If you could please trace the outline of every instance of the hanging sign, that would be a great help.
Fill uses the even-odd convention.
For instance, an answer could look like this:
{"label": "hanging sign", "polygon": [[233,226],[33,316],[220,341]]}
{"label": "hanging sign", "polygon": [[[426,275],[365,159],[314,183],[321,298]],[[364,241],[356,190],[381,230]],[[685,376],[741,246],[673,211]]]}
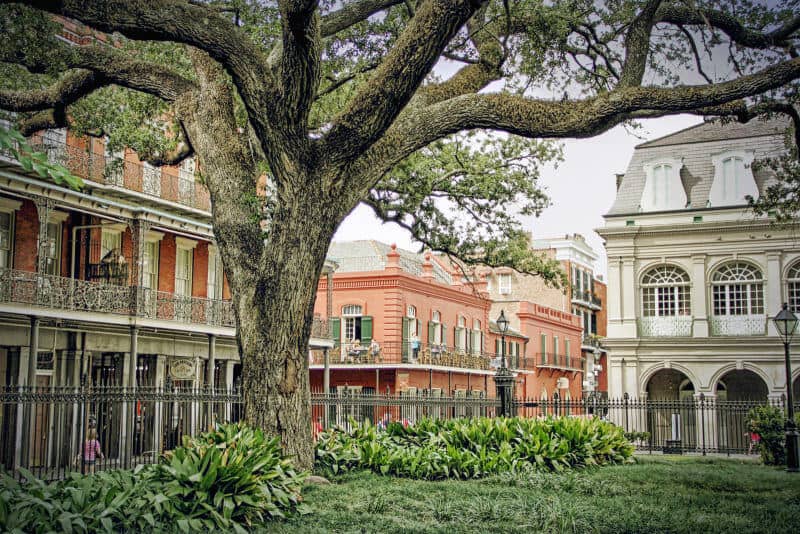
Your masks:
{"label": "hanging sign", "polygon": [[196,374],[195,360],[192,358],[180,358],[174,357],[170,359],[169,371],[170,377],[174,380],[195,380]]}

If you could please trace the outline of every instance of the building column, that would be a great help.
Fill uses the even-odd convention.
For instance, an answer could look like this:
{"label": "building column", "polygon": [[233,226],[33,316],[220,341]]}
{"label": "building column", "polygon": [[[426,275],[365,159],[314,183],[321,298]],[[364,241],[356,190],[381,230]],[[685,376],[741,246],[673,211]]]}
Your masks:
{"label": "building column", "polygon": [[[164,419],[164,401],[158,401],[154,403],[153,444],[152,450],[159,454],[162,452],[162,446]],[[161,392],[166,393],[165,382],[166,356],[159,354],[156,357],[156,368],[155,385],[159,388]]]}
{"label": "building column", "polygon": [[767,260],[766,286],[765,289],[765,313],[767,317],[767,331],[769,336],[779,336],[773,321],[768,320],[781,310],[782,302],[781,252],[771,252],[766,254]]}
{"label": "building column", "polygon": [[[206,374],[206,389],[214,395],[215,390],[215,376],[216,354],[216,335],[212,334],[208,334],[208,356]],[[207,403],[206,426],[212,429],[215,423],[214,412],[214,402],[210,401]]]}
{"label": "building column", "polygon": [[324,347],[323,350],[324,369],[323,370],[323,391],[325,395],[330,394],[330,350],[328,347]]}
{"label": "building column", "polygon": [[135,287],[131,293],[131,307],[134,314],[138,316],[141,311],[142,297],[140,294],[140,289],[143,284],[143,267],[145,236],[151,225],[150,223],[141,219],[135,219],[128,222],[128,224],[131,234],[132,247],[131,258],[129,265],[129,275],[130,285]]}
{"label": "building column", "polygon": [[51,210],[52,210],[53,204],[49,198],[36,197],[32,199],[36,208],[39,221],[39,231],[37,239],[37,273],[44,273],[46,269],[47,233],[47,227]]}
{"label": "building column", "polygon": [[26,385],[32,387],[36,387],[36,375],[41,319],[38,317],[31,317],[30,320],[29,343],[28,352]]}
{"label": "building column", "polygon": [[621,337],[626,338],[636,338],[638,333],[637,329],[636,312],[636,293],[637,281],[635,277],[634,264],[634,257],[622,258],[621,265],[621,284],[620,288],[622,303],[621,310],[622,314]]}
{"label": "building column", "polygon": [[622,311],[621,304],[622,300],[621,261],[619,257],[608,257],[608,276],[607,295],[608,333],[609,337],[622,337]]}
{"label": "building column", "polygon": [[[234,368],[236,361],[232,360],[227,360],[225,368],[225,386],[226,390],[230,393],[235,393],[233,390],[233,380]],[[232,417],[232,407],[231,403],[226,403],[225,410],[225,421],[231,421]]]}
{"label": "building column", "polygon": [[708,311],[708,293],[706,285],[706,254],[701,255],[692,256],[691,290],[691,312],[693,317],[692,336],[703,338],[709,336]]}
{"label": "building column", "polygon": [[718,423],[717,400],[717,395],[710,392],[699,392],[694,394],[694,399],[696,408],[696,417],[697,421],[696,434],[697,447],[701,450],[708,451],[716,451],[722,445],[723,447],[727,446],[727,434],[720,443],[720,433],[726,433],[727,428],[720,428]]}

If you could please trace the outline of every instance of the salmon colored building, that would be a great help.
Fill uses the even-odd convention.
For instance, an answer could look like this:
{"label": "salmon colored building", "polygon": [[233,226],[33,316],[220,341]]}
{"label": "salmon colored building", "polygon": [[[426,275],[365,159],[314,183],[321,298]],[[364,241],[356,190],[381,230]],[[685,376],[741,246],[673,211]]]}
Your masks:
{"label": "salmon colored building", "polygon": [[[320,282],[315,312],[322,316],[328,313],[325,306],[330,281],[330,321],[335,347],[328,352],[327,389],[324,351],[312,351],[310,366],[312,388],[338,395],[361,393],[394,393],[437,396],[494,397],[496,393],[493,379],[502,353],[501,336],[492,314],[499,315],[497,304],[491,300],[483,276],[469,282],[462,280],[461,271],[436,255],[414,253],[375,241],[332,243],[327,258],[337,265],[334,274]],[[527,301],[513,303],[504,310],[512,324],[505,336],[505,361],[516,377],[516,397],[537,399],[557,391],[573,398],[580,398],[583,375],[581,351],[582,319],[567,312]]]}

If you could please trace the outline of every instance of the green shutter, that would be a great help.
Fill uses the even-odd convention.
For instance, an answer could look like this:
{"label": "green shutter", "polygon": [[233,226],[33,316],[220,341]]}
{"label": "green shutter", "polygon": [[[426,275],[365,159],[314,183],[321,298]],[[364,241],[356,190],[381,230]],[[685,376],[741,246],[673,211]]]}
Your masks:
{"label": "green shutter", "polygon": [[331,330],[331,334],[336,346],[339,346],[340,341],[341,337],[341,319],[338,317],[330,317],[329,319]]}
{"label": "green shutter", "polygon": [[368,346],[371,342],[373,334],[373,320],[371,316],[361,316],[361,342],[362,346]]}
{"label": "green shutter", "polygon": [[570,339],[565,339],[565,355],[566,365],[567,367],[571,367],[570,343]]}
{"label": "green shutter", "polygon": [[501,340],[499,339],[495,339],[495,353],[496,355],[500,355],[501,353]]}
{"label": "green shutter", "polygon": [[445,346],[447,345],[446,336],[447,328],[446,330],[446,325],[442,323],[440,327],[441,329],[441,344]]}
{"label": "green shutter", "polygon": [[462,339],[464,339],[468,336],[461,337],[461,332],[465,329],[457,326],[454,329],[454,344],[456,349],[464,351],[467,347],[461,345]]}
{"label": "green shutter", "polygon": [[421,321],[418,319],[415,320],[416,324],[416,328],[417,336],[420,341],[420,345],[422,341],[421,337],[422,339]]}
{"label": "green shutter", "polygon": [[541,344],[541,360],[542,364],[547,364],[547,338],[546,334],[541,334],[540,338]]}
{"label": "green shutter", "polygon": [[430,344],[434,344],[435,342],[435,328],[437,325],[436,323],[429,321],[428,324],[428,343]]}
{"label": "green shutter", "polygon": [[403,363],[407,363],[409,360],[409,355],[411,354],[411,350],[409,337],[410,323],[412,319],[404,317],[402,320],[402,337],[401,360]]}

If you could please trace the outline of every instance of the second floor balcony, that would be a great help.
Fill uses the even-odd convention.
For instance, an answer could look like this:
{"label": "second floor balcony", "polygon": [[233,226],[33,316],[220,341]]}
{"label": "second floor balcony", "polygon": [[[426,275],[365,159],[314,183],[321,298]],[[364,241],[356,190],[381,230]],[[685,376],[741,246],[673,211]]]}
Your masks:
{"label": "second floor balcony", "polygon": [[210,199],[208,191],[205,186],[198,182],[194,172],[188,172],[175,167],[155,167],[122,158],[114,157],[96,153],[91,150],[40,138],[30,139],[30,146],[36,151],[45,153],[51,162],[60,164],[82,179],[139,193],[156,199],[168,201],[204,211],[210,211]]}
{"label": "second floor balcony", "polygon": [[595,310],[599,310],[602,309],[602,299],[595,294],[590,290],[585,290],[577,286],[572,286],[572,296],[571,298],[573,303],[586,306]]}
{"label": "second floor balcony", "polygon": [[693,316],[688,315],[674,316],[642,317],[638,319],[639,337],[690,337],[692,333]]}
{"label": "second floor balcony", "polygon": [[731,315],[711,316],[709,320],[710,331],[711,335],[718,336],[762,336],[766,334],[767,317],[763,314],[757,315]]}

